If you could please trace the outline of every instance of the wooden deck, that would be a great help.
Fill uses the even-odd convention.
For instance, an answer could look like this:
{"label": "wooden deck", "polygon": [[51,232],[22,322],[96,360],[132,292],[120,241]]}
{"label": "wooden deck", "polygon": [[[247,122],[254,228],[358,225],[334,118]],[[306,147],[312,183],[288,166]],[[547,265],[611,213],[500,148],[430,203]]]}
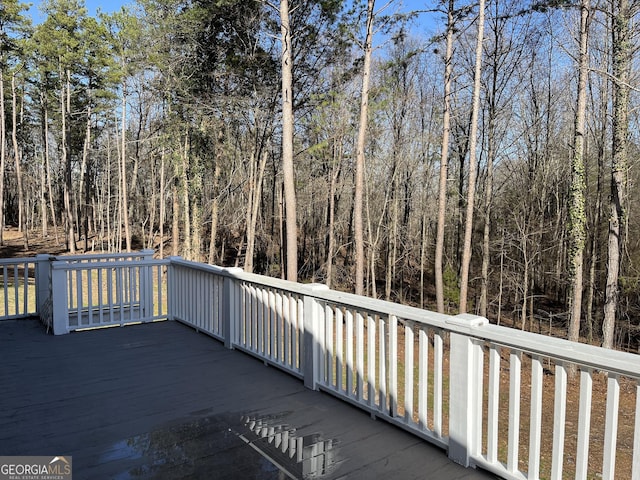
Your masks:
{"label": "wooden deck", "polygon": [[72,455],[74,478],[160,478],[279,479],[284,478],[415,479],[483,479],[495,477],[482,471],[463,468],[449,461],[445,452],[326,394],[305,389],[302,382],[245,354],[225,349],[222,344],[175,321],[83,332],[53,337],[36,320],[0,321],[0,455]]}

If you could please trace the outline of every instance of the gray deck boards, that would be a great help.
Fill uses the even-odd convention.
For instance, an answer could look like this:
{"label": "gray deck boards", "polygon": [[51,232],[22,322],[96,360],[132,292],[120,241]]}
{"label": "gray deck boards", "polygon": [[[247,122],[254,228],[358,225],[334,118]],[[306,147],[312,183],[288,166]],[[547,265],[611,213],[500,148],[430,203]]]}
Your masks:
{"label": "gray deck boards", "polygon": [[251,478],[255,479],[306,478],[482,479],[495,477],[480,471],[463,468],[449,461],[445,452],[328,395],[305,389],[301,381],[238,351],[228,350],[220,343],[176,321],[75,333],[54,338],[35,320],[0,322],[0,455],[72,455],[74,479],[105,478]]}

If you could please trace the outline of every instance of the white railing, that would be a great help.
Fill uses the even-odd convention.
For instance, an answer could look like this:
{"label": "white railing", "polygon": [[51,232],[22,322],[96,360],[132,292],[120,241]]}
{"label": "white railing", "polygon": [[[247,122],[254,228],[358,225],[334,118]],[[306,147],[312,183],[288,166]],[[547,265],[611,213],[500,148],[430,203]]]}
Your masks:
{"label": "white railing", "polygon": [[[228,347],[241,349],[304,379],[306,386],[326,391],[448,450],[449,456],[459,464],[483,467],[505,478],[640,478],[640,363],[637,355],[607,350],[489,324],[485,319],[471,315],[449,316],[363,297],[333,291],[322,285],[303,285],[246,273],[238,269],[224,269],[173,259],[171,270],[177,289],[171,288],[180,314],[174,317],[224,341]],[[626,409],[622,409],[621,397],[626,395]],[[597,400],[591,396],[604,391]]]}
{"label": "white railing", "polygon": [[37,315],[36,295],[36,269],[38,264],[38,260],[34,258],[17,258],[15,259],[0,259],[0,319],[15,319]]}
{"label": "white railing", "polygon": [[168,306],[167,281],[168,260],[153,260],[150,252],[141,252],[140,254],[99,256],[93,255],[86,258],[70,257],[58,257],[50,262],[51,275],[50,294],[52,302],[50,323],[55,334],[67,333],[75,330],[147,322],[167,318]]}
{"label": "white railing", "polygon": [[[491,325],[472,332],[472,343],[482,359],[489,358],[482,377],[488,380],[480,388],[487,400],[487,411],[483,418],[485,429],[484,444],[478,442],[473,453],[474,463],[508,478],[623,478],[640,479],[640,358],[634,354],[619,352]],[[501,431],[499,424],[501,408],[508,411],[509,425]],[[506,435],[507,451],[501,456],[499,446],[500,435]],[[508,371],[508,383],[502,387],[501,378]],[[528,476],[519,470],[523,463],[528,467]],[[503,389],[509,400],[501,406]],[[528,444],[518,445],[524,434]],[[478,397],[478,408],[482,410],[482,397]],[[521,392],[528,401],[525,406],[521,399]],[[550,432],[551,438],[544,438],[543,431]]]}
{"label": "white railing", "polygon": [[310,287],[275,279],[265,282],[267,277],[244,273],[240,268],[222,268],[172,258],[169,274],[170,296],[170,318],[183,322],[224,342],[230,348],[237,348],[260,358],[265,362],[283,369],[303,379],[301,342],[304,334],[303,315],[303,293]]}
{"label": "white railing", "polygon": [[638,356],[492,325],[486,319],[470,315],[449,316],[374,299],[333,291],[322,285],[304,285],[243,272],[185,261],[177,257],[155,261],[148,256],[137,259],[81,262],[50,261],[54,334],[95,326],[114,325],[165,318],[181,321],[224,342],[226,346],[247,352],[302,379],[307,387],[330,393],[447,450],[450,459],[467,466],[479,466],[508,479],[625,478],[640,480],[640,364]]}

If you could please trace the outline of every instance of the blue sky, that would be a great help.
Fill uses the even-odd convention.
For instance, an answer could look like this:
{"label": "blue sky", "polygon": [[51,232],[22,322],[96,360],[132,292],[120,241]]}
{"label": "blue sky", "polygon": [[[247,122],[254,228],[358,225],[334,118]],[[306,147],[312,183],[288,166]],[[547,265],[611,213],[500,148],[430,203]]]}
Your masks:
{"label": "blue sky", "polygon": [[115,0],[85,0],[85,4],[91,16],[95,15],[98,8],[102,11],[107,13],[116,11],[120,9],[122,5],[125,5],[130,3],[129,1]]}
{"label": "blue sky", "polygon": [[[90,16],[95,16],[98,9],[106,13],[110,13],[118,10],[124,5],[131,5],[135,4],[135,0],[84,0]],[[396,0],[396,4],[390,5],[385,13],[390,13],[397,10],[404,12],[431,8],[436,0]],[[441,20],[440,15],[432,13],[426,13],[421,15],[419,20],[414,23],[413,30],[417,35],[432,34],[434,25]],[[41,21],[40,6],[44,2],[41,0],[24,0],[32,4],[29,12],[35,24]],[[378,9],[387,4],[388,0],[376,0],[376,8]]]}
{"label": "blue sky", "polygon": [[[133,2],[122,0],[85,0],[85,5],[87,8],[90,16],[95,16],[98,9],[99,9],[103,12],[110,13],[119,10],[122,6]],[[42,0],[31,0],[32,5],[29,11],[35,24],[41,19],[40,9],[40,5],[44,3]]]}

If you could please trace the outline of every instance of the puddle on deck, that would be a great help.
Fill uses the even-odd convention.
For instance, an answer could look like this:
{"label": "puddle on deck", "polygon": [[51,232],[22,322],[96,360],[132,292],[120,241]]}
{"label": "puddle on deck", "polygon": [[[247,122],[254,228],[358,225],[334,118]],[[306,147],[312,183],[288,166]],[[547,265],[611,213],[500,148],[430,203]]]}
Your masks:
{"label": "puddle on deck", "polygon": [[259,416],[248,414],[227,414],[197,417],[182,423],[173,423],[154,431],[122,440],[112,445],[100,458],[101,463],[115,462],[123,466],[120,473],[113,478],[121,480],[147,478],[243,478],[260,480],[301,479],[322,479],[336,468],[336,440],[325,439],[319,434],[304,435],[297,432],[296,428],[286,423],[287,413],[269,416]]}

